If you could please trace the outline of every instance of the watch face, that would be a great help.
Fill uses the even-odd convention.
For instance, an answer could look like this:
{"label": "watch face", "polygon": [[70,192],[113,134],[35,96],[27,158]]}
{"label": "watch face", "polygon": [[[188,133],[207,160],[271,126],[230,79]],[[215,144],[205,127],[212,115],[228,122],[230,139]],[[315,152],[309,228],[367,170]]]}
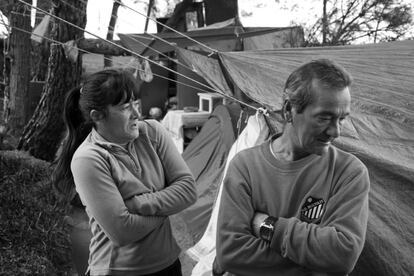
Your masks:
{"label": "watch face", "polygon": [[262,239],[270,242],[272,238],[274,231],[274,225],[277,220],[276,218],[272,217],[269,216],[269,217],[265,219],[265,220],[260,226],[260,238],[262,238]]}
{"label": "watch face", "polygon": [[270,241],[274,230],[274,226],[271,224],[269,224],[265,222],[261,225],[260,230],[260,234],[261,238],[267,241]]}
{"label": "watch face", "polygon": [[274,227],[273,225],[269,224],[264,224],[263,227],[264,227],[269,231],[273,231]]}
{"label": "watch face", "polygon": [[272,224],[270,226],[269,224],[269,228],[272,230],[270,231],[274,231],[274,225]]}

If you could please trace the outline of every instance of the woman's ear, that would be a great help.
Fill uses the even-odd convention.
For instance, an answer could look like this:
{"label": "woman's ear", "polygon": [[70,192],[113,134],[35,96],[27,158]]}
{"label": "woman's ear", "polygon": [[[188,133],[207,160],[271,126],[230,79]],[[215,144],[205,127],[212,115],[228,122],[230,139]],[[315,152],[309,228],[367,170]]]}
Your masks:
{"label": "woman's ear", "polygon": [[97,111],[99,110],[92,109],[90,112],[90,116],[93,122],[95,122],[95,123],[101,120],[105,117],[103,112],[101,111]]}

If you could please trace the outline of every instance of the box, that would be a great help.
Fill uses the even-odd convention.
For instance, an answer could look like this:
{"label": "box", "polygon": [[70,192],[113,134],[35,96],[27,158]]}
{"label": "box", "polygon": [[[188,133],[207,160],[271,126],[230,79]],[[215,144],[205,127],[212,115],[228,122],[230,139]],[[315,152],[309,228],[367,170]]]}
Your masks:
{"label": "box", "polygon": [[189,133],[184,133],[187,132],[193,131],[191,129],[201,129],[202,125],[210,118],[210,113],[206,112],[184,112],[184,110],[171,110],[166,114],[161,123],[165,128],[168,132],[170,136],[177,148],[180,153],[184,152],[185,147],[189,142]]}
{"label": "box", "polygon": [[206,111],[210,113],[212,112],[217,105],[222,104],[223,104],[223,99],[225,98],[221,95],[217,93],[197,93],[199,97],[199,111]]}

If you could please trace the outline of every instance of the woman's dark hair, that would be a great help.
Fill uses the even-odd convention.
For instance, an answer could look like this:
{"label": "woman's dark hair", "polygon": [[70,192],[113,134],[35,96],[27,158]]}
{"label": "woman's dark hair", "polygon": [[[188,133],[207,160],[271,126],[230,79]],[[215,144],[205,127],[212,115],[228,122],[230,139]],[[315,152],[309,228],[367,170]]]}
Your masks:
{"label": "woman's dark hair", "polygon": [[319,80],[321,84],[325,87],[333,89],[342,89],[351,85],[352,81],[351,75],[342,67],[333,61],[328,59],[320,59],[316,60],[313,60],[301,66],[291,73],[285,84],[283,99],[284,101],[289,100],[292,105],[296,107],[298,113],[301,113],[312,100],[312,82],[314,79]]}
{"label": "woman's dark hair", "polygon": [[133,99],[139,99],[140,97],[138,84],[131,72],[123,69],[118,69],[110,68],[94,73],[86,77],[82,85],[69,91],[65,99],[64,106],[63,117],[66,128],[66,135],[58,152],[52,177],[53,184],[59,195],[63,199],[67,201],[72,201],[75,197],[76,193],[73,180],[73,176],[70,167],[71,161],[74,153],[90,132],[94,124],[90,117],[91,110],[101,111],[106,115],[106,107],[110,105],[116,105],[126,103]]}

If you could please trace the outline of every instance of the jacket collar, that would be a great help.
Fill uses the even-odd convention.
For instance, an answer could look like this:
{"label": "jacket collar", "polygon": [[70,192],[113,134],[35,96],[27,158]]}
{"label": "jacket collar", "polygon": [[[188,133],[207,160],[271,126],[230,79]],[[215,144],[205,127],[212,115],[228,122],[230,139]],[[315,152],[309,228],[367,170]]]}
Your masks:
{"label": "jacket collar", "polygon": [[[125,151],[125,148],[119,144],[107,141],[106,139],[97,132],[95,128],[92,128],[92,130],[90,134],[90,138],[89,138],[91,143],[98,145],[108,150],[120,149],[124,151]],[[128,149],[129,147],[130,149],[131,143],[130,141],[127,145]]]}

